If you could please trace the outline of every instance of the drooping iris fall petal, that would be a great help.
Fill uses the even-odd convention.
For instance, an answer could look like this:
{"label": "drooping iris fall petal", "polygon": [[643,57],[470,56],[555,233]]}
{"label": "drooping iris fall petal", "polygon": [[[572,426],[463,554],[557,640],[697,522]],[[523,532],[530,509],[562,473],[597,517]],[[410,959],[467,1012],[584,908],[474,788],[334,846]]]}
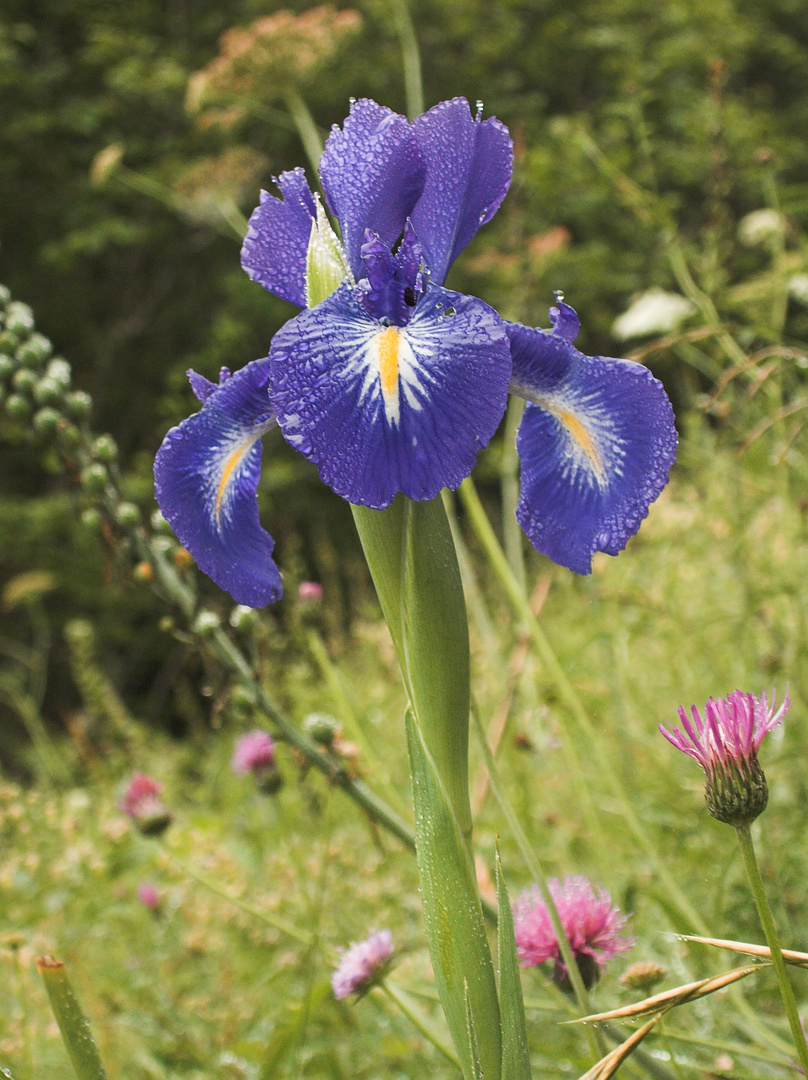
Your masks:
{"label": "drooping iris fall petal", "polygon": [[169,431],[155,459],[155,490],[159,506],[183,545],[190,551],[200,568],[231,594],[236,602],[258,608],[281,597],[280,575],[272,557],[274,542],[260,525],[256,495],[261,465],[261,438],[276,422],[268,399],[269,363],[266,359],[249,364],[209,392],[201,410]]}
{"label": "drooping iris fall petal", "polygon": [[517,517],[535,549],[582,575],[591,572],[591,557],[597,550],[616,555],[637,531],[650,506],[666,484],[675,457],[677,441],[671,405],[660,383],[642,366],[624,360],[586,356],[578,351],[569,338],[577,326],[565,304],[557,315],[564,335],[506,323],[513,361],[512,391],[528,400],[516,443],[521,463],[521,486]]}

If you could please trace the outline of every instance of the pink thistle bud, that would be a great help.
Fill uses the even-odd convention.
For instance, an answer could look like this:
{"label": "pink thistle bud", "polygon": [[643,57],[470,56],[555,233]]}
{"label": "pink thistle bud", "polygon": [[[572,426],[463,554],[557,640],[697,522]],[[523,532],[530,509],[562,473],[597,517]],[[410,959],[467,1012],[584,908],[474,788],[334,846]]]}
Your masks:
{"label": "pink thistle bud", "polygon": [[365,992],[381,979],[388,969],[393,952],[392,933],[388,930],[376,931],[363,942],[352,944],[348,950],[343,953],[339,965],[332,975],[331,980],[332,988],[336,999],[340,1000],[348,997],[352,994]]}
{"label": "pink thistle bud", "polygon": [[148,882],[142,882],[137,889],[137,897],[140,902],[151,911],[157,911],[161,905],[161,897],[156,887],[152,884]]}
{"label": "pink thistle bud", "polygon": [[[553,878],[547,885],[586,986],[591,987],[599,979],[600,972],[615,955],[630,948],[635,943],[633,938],[619,936],[629,918],[613,906],[609,892],[595,887],[583,876],[566,876],[562,883]],[[562,989],[570,990],[570,983],[547,907],[536,885],[522,893],[514,905],[514,921],[517,950],[522,967],[538,965],[548,960],[555,961],[554,979]]]}
{"label": "pink thistle bud", "polygon": [[768,799],[768,785],[756,754],[765,735],[780,723],[790,704],[788,696],[776,712],[774,695],[769,708],[765,692],[760,698],[736,690],[726,698],[710,699],[704,708],[704,721],[695,705],[691,707],[692,721],[682,707],[678,711],[685,732],[675,728],[670,731],[660,724],[660,731],[672,745],[698,762],[704,770],[706,777],[705,798],[710,813],[720,821],[736,826],[749,824],[765,809]]}
{"label": "pink thistle bud", "polygon": [[264,731],[256,730],[240,737],[237,741],[231,763],[232,770],[238,775],[252,774],[258,776],[274,766],[275,754],[274,744],[270,735]]}
{"label": "pink thistle bud", "polygon": [[309,603],[313,604],[322,602],[323,594],[323,586],[317,582],[305,581],[299,584],[298,589],[297,598],[300,603]]}
{"label": "pink thistle bud", "polygon": [[119,809],[134,821],[140,831],[145,835],[160,835],[172,821],[172,815],[159,797],[164,786],[144,773],[135,773],[131,779],[119,804]]}

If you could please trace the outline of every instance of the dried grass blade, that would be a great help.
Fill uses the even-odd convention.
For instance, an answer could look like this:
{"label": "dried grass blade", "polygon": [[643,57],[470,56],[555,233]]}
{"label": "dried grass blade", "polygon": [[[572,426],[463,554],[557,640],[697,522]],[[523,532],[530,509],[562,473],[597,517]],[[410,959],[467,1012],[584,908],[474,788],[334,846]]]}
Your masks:
{"label": "dried grass blade", "polygon": [[665,991],[636,1003],[614,1010],[577,1019],[566,1023],[587,1023],[615,1019],[623,1019],[641,1016],[652,1012],[665,1011],[676,1006],[712,993],[759,970],[762,965],[755,964],[744,968],[733,969],[718,976],[711,977]]}
{"label": "dried grass blade", "polygon": [[579,1080],[609,1080],[615,1073],[619,1067],[653,1028],[661,1018],[664,1013],[660,1012],[636,1031],[626,1040],[603,1058],[585,1074]]}
{"label": "dried grass blade", "polygon": [[[771,955],[770,950],[767,946],[735,941],[727,939],[719,939],[689,935],[680,935],[680,940],[691,941],[733,951],[742,954],[756,956],[769,960]],[[808,965],[808,953],[783,949],[782,953],[785,961],[798,965]]]}

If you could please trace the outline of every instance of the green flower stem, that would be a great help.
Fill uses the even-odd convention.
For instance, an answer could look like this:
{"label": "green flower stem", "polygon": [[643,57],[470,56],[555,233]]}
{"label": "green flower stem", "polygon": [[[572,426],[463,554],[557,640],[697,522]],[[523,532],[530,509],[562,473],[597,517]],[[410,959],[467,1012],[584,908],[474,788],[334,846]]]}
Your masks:
{"label": "green flower stem", "polygon": [[808,1047],[801,1024],[792,988],[789,981],[783,956],[770,905],[765,890],[754,848],[749,825],[735,826],[746,871],[764,932],[771,954],[771,958],[777,977],[782,999],[794,1041],[803,1069],[808,1077]]}
{"label": "green flower stem", "polygon": [[435,1027],[430,1020],[418,1007],[407,992],[401,987],[389,980],[384,980],[378,984],[379,989],[392,1001],[426,1039],[433,1045],[456,1067],[460,1068],[460,1062],[453,1048]]}
{"label": "green flower stem", "polygon": [[471,524],[515,613],[525,624],[538,654],[555,683],[562,699],[579,726],[597,757],[598,767],[619,807],[622,815],[639,846],[653,863],[655,871],[679,911],[693,926],[704,926],[703,920],[682,891],[662,861],[655,846],[637,817],[604,747],[601,735],[587,713],[580,698],[567,677],[539,623],[530,609],[529,602],[519,587],[480,501],[470,477],[460,486],[460,493]]}
{"label": "green flower stem", "polygon": [[440,998],[465,1080],[484,1074],[487,1080],[500,1080],[502,1061],[501,1023],[493,964],[485,930],[473,859],[468,774],[468,735],[470,692],[470,668],[468,624],[457,559],[442,499],[415,503],[400,496],[384,511],[353,506],[354,519],[394,644],[410,704],[405,721],[413,786],[416,843],[426,934]]}
{"label": "green flower stem", "polygon": [[160,848],[165,854],[182,872],[204,888],[269,926],[293,938],[309,948],[315,942],[311,935],[299,930],[292,924],[270,912],[265,911],[232,894],[215,880],[203,874],[164,843],[159,841]]}
{"label": "green flower stem", "polygon": [[420,54],[407,0],[391,0],[391,5],[402,52],[408,118],[413,119],[424,112],[424,100]]}
{"label": "green flower stem", "polygon": [[105,1072],[88,1021],[81,1008],[63,962],[47,956],[37,958],[36,962],[74,1072],[78,1080],[107,1080]]}
{"label": "green flower stem", "polygon": [[315,177],[319,175],[319,164],[323,149],[323,144],[320,133],[309,109],[299,92],[294,89],[289,89],[285,97],[285,103],[299,136],[305,152],[308,158]]}

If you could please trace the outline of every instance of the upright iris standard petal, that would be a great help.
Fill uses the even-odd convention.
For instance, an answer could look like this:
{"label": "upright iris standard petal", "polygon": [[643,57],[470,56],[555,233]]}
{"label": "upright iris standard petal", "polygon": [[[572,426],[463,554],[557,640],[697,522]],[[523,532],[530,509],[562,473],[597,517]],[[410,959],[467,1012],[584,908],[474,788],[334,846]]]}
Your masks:
{"label": "upright iris standard petal", "polygon": [[329,208],[340,221],[343,242],[351,269],[357,279],[364,275],[361,251],[367,229],[378,236],[390,248],[401,234],[406,220],[422,191],[425,177],[425,164],[419,144],[406,118],[366,98],[354,103],[342,129],[334,125],[320,162],[320,173]]}
{"label": "upright iris standard petal", "polygon": [[598,550],[616,555],[637,530],[666,483],[675,456],[677,441],[672,410],[664,389],[645,367],[622,360],[584,357],[564,336],[506,323],[513,359],[511,391],[529,400],[516,442],[522,468],[520,498],[516,516],[535,549],[582,575],[591,572],[591,556]]}
{"label": "upright iris standard petal", "polygon": [[301,308],[306,306],[305,278],[306,258],[313,221],[316,216],[316,206],[303,169],[298,168],[281,174],[276,183],[283,196],[283,201],[262,190],[260,204],[250,217],[249,228],[242,247],[241,262],[248,274],[271,292]]}
{"label": "upright iris standard petal", "polygon": [[272,558],[273,541],[260,525],[256,495],[261,463],[261,437],[276,423],[268,399],[269,363],[266,358],[247,365],[210,393],[202,409],[168,432],[155,460],[155,492],[161,511],[202,570],[231,594],[236,602],[258,608],[281,597],[280,574]]}
{"label": "upright iris standard petal", "polygon": [[287,323],[273,339],[271,350],[271,400],[286,440],[318,466],[322,479],[347,500],[379,509],[388,506],[399,491],[416,501],[434,498],[443,486],[457,487],[472,469],[478,452],[493,436],[504,409],[511,366],[508,342],[498,315],[482,301],[433,286],[418,303],[406,327],[368,315],[351,285],[344,284],[324,302]]}
{"label": "upright iris standard petal", "polygon": [[472,118],[466,98],[457,98],[440,104],[415,120],[412,125],[427,164],[426,184],[411,217],[414,228],[423,246],[424,257],[435,283],[442,283],[452,263],[473,237],[480,226],[492,218],[508,190],[513,166],[513,145],[506,127],[493,117],[483,121]]}

